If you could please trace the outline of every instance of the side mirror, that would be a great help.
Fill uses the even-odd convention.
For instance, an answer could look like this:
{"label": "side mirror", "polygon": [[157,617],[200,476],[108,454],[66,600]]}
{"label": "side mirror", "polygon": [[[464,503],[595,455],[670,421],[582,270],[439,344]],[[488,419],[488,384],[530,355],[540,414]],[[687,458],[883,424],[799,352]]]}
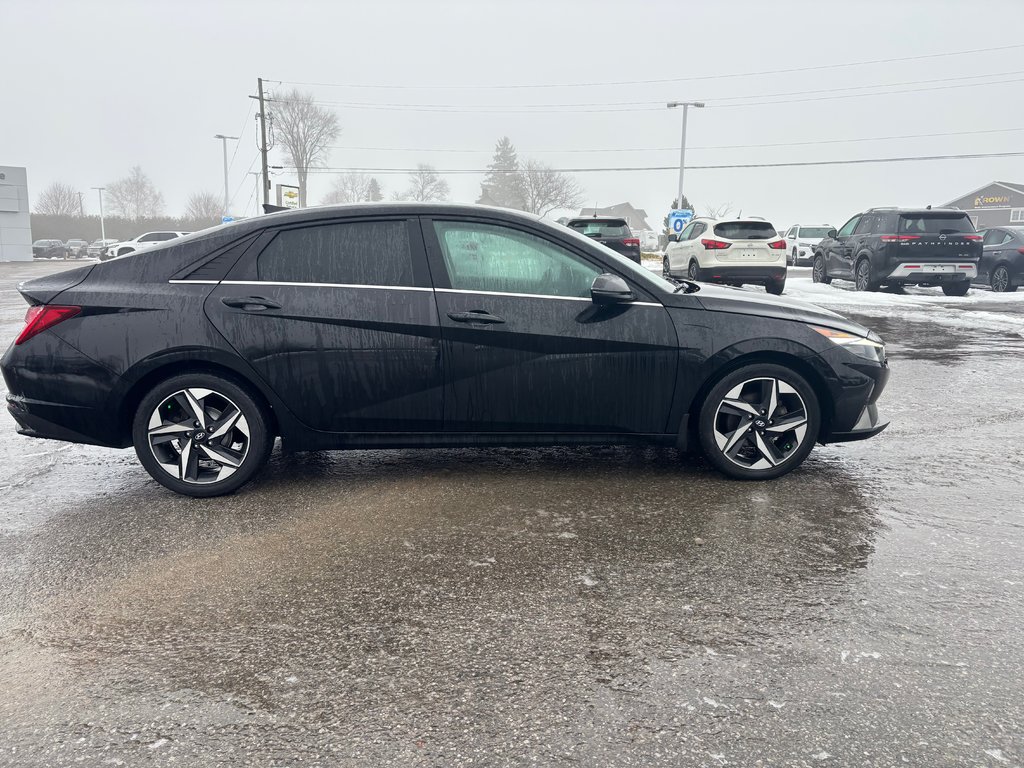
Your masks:
{"label": "side mirror", "polygon": [[830,229],[827,233],[827,237],[833,239],[837,237],[837,230],[833,229]]}
{"label": "side mirror", "polygon": [[602,305],[622,303],[633,301],[635,297],[625,280],[618,276],[608,273],[602,273],[595,278],[591,288],[592,301],[596,304]]}

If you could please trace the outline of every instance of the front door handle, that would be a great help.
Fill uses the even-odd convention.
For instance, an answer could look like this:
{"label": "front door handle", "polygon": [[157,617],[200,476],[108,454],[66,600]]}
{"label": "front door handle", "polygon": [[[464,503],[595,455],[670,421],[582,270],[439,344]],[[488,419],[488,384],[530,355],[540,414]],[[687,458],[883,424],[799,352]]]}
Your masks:
{"label": "front door handle", "polygon": [[448,317],[453,321],[462,323],[497,324],[506,323],[503,318],[493,315],[484,310],[474,310],[466,312],[451,312],[447,313]]}
{"label": "front door handle", "polygon": [[268,309],[281,309],[281,305],[267,298],[258,296],[251,296],[249,297],[223,297],[221,300],[223,304],[229,307],[240,309],[247,311],[262,311]]}

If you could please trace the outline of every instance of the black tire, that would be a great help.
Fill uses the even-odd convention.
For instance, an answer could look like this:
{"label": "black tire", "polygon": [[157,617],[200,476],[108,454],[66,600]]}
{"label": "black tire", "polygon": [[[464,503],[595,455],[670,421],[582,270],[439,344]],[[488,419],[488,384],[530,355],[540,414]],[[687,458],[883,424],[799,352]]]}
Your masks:
{"label": "black tire", "polygon": [[1013,282],[1007,265],[1001,264],[994,269],[990,277],[990,283],[991,289],[995,292],[1015,292],[1018,286]]}
{"label": "black tire", "polygon": [[[752,364],[735,370],[727,374],[713,386],[701,406],[698,423],[699,443],[706,457],[717,469],[730,478],[744,480],[766,480],[776,478],[794,469],[804,461],[817,440],[820,424],[820,409],[818,399],[813,389],[804,378],[791,369],[776,364]],[[729,394],[738,389],[758,385],[751,382],[773,380],[788,386],[798,397],[777,390],[777,408],[775,414],[762,413],[758,416],[747,416],[750,420],[746,434],[735,443],[741,449],[736,458],[729,458],[718,439],[727,437],[717,429],[732,419],[737,419],[737,429],[744,428],[743,416],[720,412],[729,406],[724,402]],[[769,465],[762,468],[745,465],[744,451],[765,456],[754,443],[758,438],[772,441],[772,450],[779,449],[775,458],[783,457],[772,466],[769,460],[762,458],[760,463]],[[797,402],[801,403],[804,420],[802,432],[779,432],[775,425],[775,436],[765,430],[772,430],[772,421],[780,418],[779,411],[785,410],[781,417],[799,420],[799,411],[790,409]],[[754,426],[759,423],[763,425],[761,430]],[[749,405],[756,406],[756,400]]]}
{"label": "black tire", "polygon": [[785,288],[785,278],[781,281],[770,281],[765,284],[766,292],[773,295],[782,295]]}
{"label": "black tire", "polygon": [[796,247],[792,248],[792,256],[791,265],[797,266],[798,262],[798,251]]}
{"label": "black tire", "polygon": [[952,283],[946,283],[941,286],[943,292],[946,296],[955,297],[962,297],[966,295],[970,288],[970,284],[969,280],[962,280]]}
{"label": "black tire", "polygon": [[669,259],[666,253],[663,257],[662,265],[663,269],[663,277],[667,278],[671,278],[671,272]]}
{"label": "black tire", "polygon": [[691,261],[688,267],[687,274],[690,280],[698,281],[700,278],[700,269],[696,261]]}
{"label": "black tire", "polygon": [[812,282],[829,285],[833,279],[827,275],[824,255],[820,253],[816,254],[812,263]]}
{"label": "black tire", "polygon": [[873,269],[869,258],[863,257],[857,261],[855,268],[855,286],[856,290],[873,292],[879,289],[879,282],[873,273]]}
{"label": "black tire", "polygon": [[[179,494],[196,497],[212,497],[231,493],[250,480],[267,462],[274,443],[267,410],[247,389],[230,379],[210,373],[187,373],[172,377],[158,384],[143,397],[133,418],[132,435],[136,453],[143,466],[158,483]],[[218,404],[226,403],[240,411],[240,416],[224,437],[214,441],[216,421],[207,421],[207,416],[216,415]],[[187,390],[193,393],[202,390],[211,392],[197,401],[207,423],[200,424],[200,430],[183,432],[196,411],[186,409],[187,398],[179,401],[174,395]],[[222,479],[209,479],[209,473],[216,472],[217,463],[203,456],[210,457],[221,455],[240,462],[235,467],[221,462],[220,469],[231,468],[230,473]],[[182,480],[180,468],[188,463],[194,445],[196,479]],[[151,445],[150,438],[152,419],[159,425],[165,416],[170,421],[164,426],[152,427],[166,431],[156,440],[162,440],[160,445]],[[185,462],[176,463],[161,463],[157,456],[158,451],[165,457],[185,457]],[[235,440],[235,435],[244,448],[237,448],[224,441]],[[177,447],[183,442],[188,444],[188,455]],[[219,415],[232,414],[225,405]],[[177,467],[177,474],[172,475],[166,467]],[[243,423],[246,433],[243,440],[241,429]],[[207,399],[212,402],[207,411]],[[206,472],[205,480],[199,475]]]}

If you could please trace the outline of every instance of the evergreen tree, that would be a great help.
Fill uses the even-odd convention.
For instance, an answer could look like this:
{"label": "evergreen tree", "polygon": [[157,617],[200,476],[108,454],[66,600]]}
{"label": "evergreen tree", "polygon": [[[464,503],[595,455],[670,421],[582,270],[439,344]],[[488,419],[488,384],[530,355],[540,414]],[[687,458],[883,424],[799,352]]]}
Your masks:
{"label": "evergreen tree", "polygon": [[492,161],[488,167],[488,171],[481,185],[481,195],[477,202],[522,210],[525,208],[523,184],[516,150],[508,136],[500,138],[496,145]]}
{"label": "evergreen tree", "polygon": [[383,200],[383,194],[380,186],[376,178],[371,178],[368,185],[367,194],[367,200],[371,202],[375,202]]}

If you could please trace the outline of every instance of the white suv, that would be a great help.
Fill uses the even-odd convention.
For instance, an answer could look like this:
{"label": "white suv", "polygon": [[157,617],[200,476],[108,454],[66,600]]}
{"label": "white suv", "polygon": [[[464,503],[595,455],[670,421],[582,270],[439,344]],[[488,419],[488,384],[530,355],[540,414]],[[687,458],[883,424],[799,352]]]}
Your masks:
{"label": "white suv", "polygon": [[830,225],[794,225],[786,231],[785,237],[787,254],[789,254],[789,265],[811,266],[814,258],[815,248],[827,235],[829,231],[834,228]]}
{"label": "white suv", "polygon": [[131,240],[115,243],[107,247],[105,251],[100,255],[100,260],[106,260],[131,253],[146,247],[152,246],[158,243],[177,238],[191,233],[190,232],[176,231],[156,231],[142,234]]}
{"label": "white suv", "polygon": [[739,286],[746,284],[763,285],[767,292],[778,295],[784,291],[787,271],[785,241],[768,221],[754,218],[721,220],[706,218],[693,219],[676,240],[669,242],[663,261],[663,274],[667,277],[685,277],[692,280],[722,283]]}

